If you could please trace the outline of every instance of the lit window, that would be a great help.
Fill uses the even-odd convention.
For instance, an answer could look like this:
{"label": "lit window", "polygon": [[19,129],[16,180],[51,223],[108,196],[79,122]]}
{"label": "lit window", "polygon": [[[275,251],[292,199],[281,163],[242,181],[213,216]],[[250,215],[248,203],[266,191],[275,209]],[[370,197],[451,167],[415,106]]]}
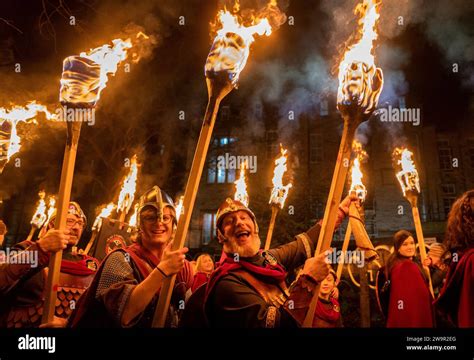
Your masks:
{"label": "lit window", "polygon": [[203,213],[202,220],[202,236],[201,241],[203,245],[207,245],[210,243],[214,236],[215,232],[215,212],[205,212],[207,213]]}
{"label": "lit window", "polygon": [[327,116],[329,114],[328,107],[328,101],[326,99],[322,99],[320,102],[320,116]]}

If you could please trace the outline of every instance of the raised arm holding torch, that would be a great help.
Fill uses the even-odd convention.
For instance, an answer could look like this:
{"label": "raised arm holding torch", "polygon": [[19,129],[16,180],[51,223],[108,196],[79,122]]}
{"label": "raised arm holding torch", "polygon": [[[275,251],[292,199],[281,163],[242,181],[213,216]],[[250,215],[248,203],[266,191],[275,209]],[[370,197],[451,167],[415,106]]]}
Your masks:
{"label": "raised arm holding torch", "polygon": [[[184,194],[184,212],[180,217],[172,246],[173,251],[183,248],[188,230],[200,180],[205,162],[211,138],[220,103],[224,97],[232,91],[237,85],[241,71],[244,69],[250,52],[250,46],[254,40],[254,34],[270,36],[272,29],[269,20],[264,16],[253,18],[250,26],[243,25],[237,16],[226,10],[221,10],[218,14],[220,28],[217,32],[205,65],[205,73],[208,92],[208,102],[201,130]],[[154,316],[153,327],[164,327],[176,275],[174,275],[165,281],[160,291],[159,299]],[[271,10],[273,16],[280,13],[275,0],[271,0],[267,8]]]}
{"label": "raised arm holding torch", "polygon": [[[337,106],[343,118],[344,126],[338,155],[329,194],[315,255],[322,253],[330,248],[337,217],[338,206],[340,202],[348,170],[348,162],[351,157],[351,147],[357,127],[363,122],[369,119],[376,107],[383,85],[383,77],[382,70],[375,65],[374,55],[372,54],[373,42],[377,37],[375,26],[379,15],[378,10],[379,0],[364,0],[355,7],[355,12],[360,18],[358,23],[360,27],[358,41],[347,49],[339,66],[339,85],[337,97]],[[313,322],[319,293],[319,284],[315,289],[311,303],[303,325],[305,327],[311,327]]]}

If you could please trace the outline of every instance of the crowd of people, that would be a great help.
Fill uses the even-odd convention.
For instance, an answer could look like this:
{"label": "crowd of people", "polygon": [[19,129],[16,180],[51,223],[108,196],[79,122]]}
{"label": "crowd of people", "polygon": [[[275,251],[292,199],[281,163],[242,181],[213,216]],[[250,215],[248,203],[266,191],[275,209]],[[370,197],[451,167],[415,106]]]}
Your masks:
{"label": "crowd of people", "polygon": [[[177,275],[165,326],[190,328],[211,327],[268,328],[302,327],[315,291],[319,294],[312,326],[319,328],[343,327],[337,277],[325,253],[314,256],[321,227],[320,221],[284,245],[266,251],[262,250],[257,219],[252,210],[239,201],[228,198],[221,204],[216,215],[216,237],[223,248],[218,262],[209,254],[201,253],[192,261],[187,261],[188,249],[172,250],[171,245],[177,225],[175,204],[167,193],[155,186],[140,198],[137,218],[138,236],[132,245],[115,249],[100,262],[91,256],[76,251],[78,243],[87,225],[86,217],[79,204],[73,202],[69,204],[65,230],[56,230],[54,214],[34,241],[23,241],[11,247],[8,259],[0,264],[0,327],[104,327],[149,328],[152,324],[161,288],[166,278]],[[474,327],[474,189],[463,194],[453,205],[448,218],[444,242],[432,244],[424,262],[417,256],[415,236],[404,229],[393,235],[394,251],[380,270],[384,280],[380,296],[386,298],[385,314],[387,327]],[[40,324],[47,290],[46,283],[50,256],[62,250],[62,259],[53,321]],[[336,227],[347,217],[350,203],[358,201],[356,196],[347,196],[339,206]],[[0,221],[0,245],[7,230],[5,224]],[[28,254],[32,259],[37,254],[36,263],[21,261]]]}

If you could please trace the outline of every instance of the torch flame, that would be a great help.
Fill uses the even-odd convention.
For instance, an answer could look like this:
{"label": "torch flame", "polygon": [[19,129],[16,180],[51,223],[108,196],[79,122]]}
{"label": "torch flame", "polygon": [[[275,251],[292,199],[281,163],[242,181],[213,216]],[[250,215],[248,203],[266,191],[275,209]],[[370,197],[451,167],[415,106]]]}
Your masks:
{"label": "torch flame", "polygon": [[236,190],[235,189],[234,199],[239,201],[245,205],[247,208],[249,204],[249,195],[248,195],[246,182],[245,175],[245,168],[247,167],[247,163],[246,161],[241,164],[240,173],[239,179],[234,182]]}
{"label": "torch flame", "polygon": [[55,196],[50,196],[49,198],[47,214],[47,220],[49,221],[51,218],[53,214],[56,210],[55,206],[56,204],[56,200]]}
{"label": "torch flame", "polygon": [[[60,100],[65,103],[77,103],[90,104],[94,105],[99,100],[101,91],[105,88],[108,80],[108,74],[115,75],[119,64],[127,58],[128,52],[135,44],[132,44],[132,38],[125,39],[127,40],[117,39],[112,40],[112,45],[108,44],[92,49],[88,52],[83,52],[76,56],[67,57],[64,61],[63,66],[63,73],[61,81]],[[148,36],[142,32],[138,32],[134,38],[134,42],[142,39],[149,40]],[[139,61],[139,55],[133,54],[134,62]]]}
{"label": "torch flame", "polygon": [[39,229],[45,222],[47,218],[46,211],[46,204],[44,200],[46,194],[42,189],[38,194],[40,199],[38,203],[38,205],[30,223],[31,223],[31,225]]}
{"label": "torch flame", "polygon": [[7,161],[21,149],[21,139],[17,132],[17,126],[19,122],[32,123],[36,123],[35,119],[39,113],[43,112],[48,120],[55,119],[55,115],[51,114],[45,106],[34,101],[33,101],[24,106],[15,105],[10,109],[0,108],[0,120],[8,121],[11,125],[10,137],[7,155]]}
{"label": "torch flame", "polygon": [[131,216],[128,222],[129,225],[133,227],[136,227],[137,225],[137,220],[139,204],[137,202],[134,207],[134,212]]}
{"label": "torch flame", "polygon": [[367,193],[366,188],[362,181],[363,175],[361,168],[361,162],[365,160],[368,155],[363,149],[361,143],[355,140],[354,140],[352,148],[354,153],[356,154],[351,171],[351,187],[349,193],[355,192],[358,197],[361,201],[361,202],[365,201]]}
{"label": "torch flame", "polygon": [[128,213],[131,207],[134,200],[136,189],[136,185],[138,172],[137,159],[137,155],[134,155],[131,160],[129,173],[124,180],[119,197],[118,201],[117,206],[118,211]]}
{"label": "torch flame", "polygon": [[339,78],[338,97],[338,104],[343,104],[357,97],[358,105],[362,105],[367,108],[366,112],[370,113],[377,104],[382,87],[383,81],[383,77],[380,69],[376,68],[373,52],[373,43],[378,37],[375,26],[380,15],[378,10],[380,0],[364,0],[355,7],[354,13],[360,17],[358,22],[360,38],[357,42],[347,48],[339,65],[338,80]]}
{"label": "torch flame", "polygon": [[184,202],[184,196],[180,196],[180,197],[176,205],[176,213],[177,221],[179,221],[179,219],[182,214],[184,210],[183,204]]}
{"label": "torch flame", "polygon": [[[239,76],[246,64],[248,59],[250,46],[255,39],[255,35],[264,35],[269,36],[272,32],[272,27],[269,20],[270,15],[278,14],[282,22],[281,18],[287,19],[281,15],[277,5],[276,0],[271,0],[259,15],[252,17],[250,26],[244,25],[239,17],[233,14],[226,9],[219,11],[217,16],[218,22],[221,26],[215,38],[205,66],[205,73],[207,77],[211,77],[215,74],[221,72],[227,72],[230,80],[234,86],[237,84]],[[240,5],[237,0],[234,6],[234,12],[240,11]]]}
{"label": "torch flame", "polygon": [[275,164],[274,175],[272,180],[273,186],[269,203],[276,205],[280,207],[280,209],[283,208],[285,202],[288,195],[288,191],[292,186],[291,182],[286,185],[283,185],[283,176],[287,169],[287,150],[283,148],[281,144],[280,145],[281,156],[275,160]]}
{"label": "torch flame", "polygon": [[393,157],[394,157],[398,166],[401,166],[401,169],[396,175],[405,196],[406,196],[408,191],[419,193],[421,192],[418,173],[412,158],[413,154],[412,152],[405,148],[396,148],[393,153]]}
{"label": "torch flame", "polygon": [[102,208],[99,214],[96,218],[93,224],[92,229],[94,231],[98,231],[100,228],[102,224],[102,219],[105,218],[109,217],[112,212],[116,207],[114,203],[109,203],[109,204]]}

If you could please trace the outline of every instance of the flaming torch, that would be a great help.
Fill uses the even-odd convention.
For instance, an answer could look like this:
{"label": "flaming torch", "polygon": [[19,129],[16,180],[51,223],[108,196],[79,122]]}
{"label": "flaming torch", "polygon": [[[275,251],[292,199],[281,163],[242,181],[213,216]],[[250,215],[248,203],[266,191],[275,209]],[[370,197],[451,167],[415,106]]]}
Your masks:
{"label": "flaming torch", "polygon": [[176,204],[176,213],[177,221],[179,221],[180,216],[183,214],[184,210],[183,204],[184,200],[184,196],[180,196],[178,202]]}
{"label": "flaming torch", "polygon": [[[392,155],[395,162],[395,166],[401,170],[397,172],[396,176],[401,186],[404,196],[411,205],[412,211],[420,253],[422,264],[427,257],[422,227],[418,207],[418,198],[421,191],[420,187],[419,176],[416,167],[412,158],[413,154],[412,152],[405,148],[396,148]],[[434,298],[434,295],[429,268],[424,265],[424,268],[429,280],[429,284],[430,292]]]}
{"label": "flaming torch", "polygon": [[48,208],[47,213],[47,222],[49,222],[50,221],[52,216],[56,210],[56,206],[55,208],[56,202],[56,197],[54,196],[49,196]]}
{"label": "flaming torch", "polygon": [[125,178],[119,196],[117,207],[117,211],[120,212],[120,216],[119,220],[122,225],[125,219],[126,214],[128,213],[131,207],[135,197],[137,177],[138,173],[137,156],[138,155],[134,155],[131,160],[129,172]]}
{"label": "flaming torch", "polygon": [[[124,40],[114,39],[111,45],[104,45],[88,52],[84,52],[77,56],[71,56],[64,59],[62,77],[60,81],[60,101],[63,106],[74,110],[75,117],[73,121],[67,121],[67,137],[58,196],[58,213],[55,225],[56,229],[65,229],[67,212],[70,199],[75,162],[81,126],[82,122],[89,120],[93,113],[93,109],[99,100],[101,92],[106,86],[109,74],[116,74],[119,63],[126,59],[128,50],[132,47],[131,39]],[[47,290],[42,322],[44,324],[52,321],[54,316],[56,297],[56,290],[59,279],[59,275],[62,256],[62,252],[60,251],[51,255],[47,285]],[[136,38],[137,41],[143,38],[138,34]]]}
{"label": "flaming torch", "polygon": [[[364,212],[362,205],[358,208],[354,202],[352,202],[349,208],[349,220],[342,248],[341,259],[344,259],[349,243],[351,235],[353,232],[357,247],[365,252],[364,259],[372,260],[378,256],[365,229],[363,217]],[[365,202],[367,191],[365,186],[362,181],[363,177],[363,174],[361,170],[361,162],[365,161],[368,155],[363,149],[361,144],[356,140],[354,140],[352,148],[355,155],[351,172],[351,184],[349,194],[355,194],[358,198],[361,205]],[[339,261],[336,274],[338,279],[340,279],[343,267],[343,261]]]}
{"label": "flaming torch", "polygon": [[[275,0],[271,0],[269,4],[256,16],[252,18],[249,26],[244,25],[238,16],[224,9],[220,11],[217,16],[219,29],[216,35],[205,65],[205,73],[208,92],[208,102],[201,130],[184,194],[183,204],[185,211],[180,218],[172,246],[172,250],[178,250],[184,246],[185,241],[193,210],[199,184],[220,103],[224,97],[232,91],[237,85],[240,74],[246,65],[250,50],[255,35],[270,35],[272,30],[268,16],[275,20],[277,14],[282,14],[279,10]],[[175,275],[165,281],[161,290],[153,321],[152,327],[164,327],[173,288],[176,276]],[[284,14],[279,17],[284,20],[275,25],[279,25],[287,19]]]}
{"label": "flaming torch", "polygon": [[[17,125],[21,122],[36,124],[36,118],[39,113],[44,113],[48,121],[56,117],[49,112],[46,106],[40,104],[33,101],[23,107],[16,105],[10,109],[0,108],[0,117],[1,123],[0,134],[1,135],[0,142],[0,150],[3,150],[6,154],[4,155],[0,154],[0,174],[2,173],[5,166],[12,157],[21,150],[21,139],[17,131]],[[8,131],[6,124],[9,124],[9,129]],[[4,126],[6,131],[1,130]]]}
{"label": "flaming torch", "polygon": [[272,236],[276,219],[278,213],[283,207],[287,197],[289,189],[292,187],[292,184],[283,185],[283,176],[287,169],[287,150],[283,148],[280,143],[280,148],[281,156],[275,160],[275,164],[274,175],[272,180],[273,186],[270,198],[269,204],[271,204],[272,214],[266,239],[264,250],[268,250],[270,248]]}
{"label": "flaming torch", "polygon": [[[354,13],[359,17],[358,26],[357,41],[346,49],[339,67],[339,84],[337,96],[337,106],[343,118],[344,126],[340,146],[321,229],[316,249],[316,255],[329,249],[336,223],[338,207],[340,202],[348,169],[344,164],[351,156],[351,147],[357,127],[363,122],[369,119],[376,107],[383,85],[383,77],[382,70],[376,67],[373,52],[373,43],[377,36],[375,28],[379,15],[379,0],[364,0],[356,6]],[[303,324],[304,327],[312,327],[319,291],[319,286],[317,286],[307,314]]]}
{"label": "flaming torch", "polygon": [[99,232],[102,225],[102,220],[110,216],[113,210],[115,210],[116,206],[114,203],[109,203],[109,204],[103,207],[100,211],[93,224],[92,229],[92,233],[91,238],[88,243],[84,251],[85,254],[88,254],[91,248],[94,243],[96,237]]}
{"label": "flaming torch", "polygon": [[247,167],[247,163],[246,161],[241,164],[240,173],[239,179],[234,182],[235,186],[235,190],[234,199],[239,201],[243,204],[248,207],[249,203],[249,196],[247,191],[247,187],[245,175],[245,168]]}
{"label": "flaming torch", "polygon": [[47,219],[46,208],[46,204],[44,199],[46,194],[42,189],[38,194],[39,195],[39,199],[37,207],[35,212],[32,218],[30,223],[31,225],[31,229],[29,234],[27,238],[27,240],[31,241],[36,230],[41,228]]}

